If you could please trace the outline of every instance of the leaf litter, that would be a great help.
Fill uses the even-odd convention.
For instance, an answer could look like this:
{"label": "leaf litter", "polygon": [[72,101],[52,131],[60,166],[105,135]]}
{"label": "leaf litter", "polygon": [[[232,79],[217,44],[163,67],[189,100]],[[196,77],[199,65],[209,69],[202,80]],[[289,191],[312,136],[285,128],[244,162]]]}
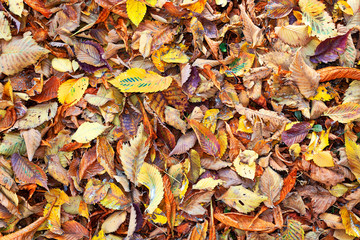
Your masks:
{"label": "leaf litter", "polygon": [[360,238],[360,144],[360,99],[359,94],[360,66],[360,5],[358,0],[249,0],[235,1],[213,0],[178,1],[142,0],[78,0],[56,1],[26,0],[1,0],[0,8],[0,239],[59,239],[63,240],[148,239],[349,239]]}

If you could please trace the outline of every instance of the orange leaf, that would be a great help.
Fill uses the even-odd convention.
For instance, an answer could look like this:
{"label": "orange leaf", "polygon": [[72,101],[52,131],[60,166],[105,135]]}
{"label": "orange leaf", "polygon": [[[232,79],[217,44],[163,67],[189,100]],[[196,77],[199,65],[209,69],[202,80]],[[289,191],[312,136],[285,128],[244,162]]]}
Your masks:
{"label": "orange leaf", "polygon": [[219,156],[220,152],[220,145],[215,135],[207,128],[197,121],[193,119],[187,119],[189,124],[193,129],[196,135],[200,145],[203,150],[208,154],[214,156]]}
{"label": "orange leaf", "polygon": [[283,187],[281,190],[280,194],[280,198],[276,203],[275,201],[274,205],[277,205],[283,201],[288,193],[289,193],[294,186],[296,182],[296,178],[297,170],[296,168],[293,168],[286,178],[284,180]]}
{"label": "orange leaf", "polygon": [[250,216],[237,213],[228,213],[222,214],[217,212],[214,216],[216,219],[226,225],[237,228],[238,229],[246,231],[254,231],[271,232],[275,230],[276,229],[274,224],[270,222],[265,221],[259,218],[252,222],[255,217]]}
{"label": "orange leaf", "polygon": [[320,75],[321,82],[323,82],[333,80],[339,78],[349,78],[357,80],[360,80],[360,69],[346,67],[334,66],[332,67],[328,67],[317,70],[317,74],[318,72]]}
{"label": "orange leaf", "polygon": [[97,154],[96,152],[97,159],[101,166],[106,170],[109,175],[113,178],[114,175],[116,175],[115,168],[114,157],[115,153],[111,145],[108,141],[106,137],[107,136],[99,136],[97,139],[96,148]]}

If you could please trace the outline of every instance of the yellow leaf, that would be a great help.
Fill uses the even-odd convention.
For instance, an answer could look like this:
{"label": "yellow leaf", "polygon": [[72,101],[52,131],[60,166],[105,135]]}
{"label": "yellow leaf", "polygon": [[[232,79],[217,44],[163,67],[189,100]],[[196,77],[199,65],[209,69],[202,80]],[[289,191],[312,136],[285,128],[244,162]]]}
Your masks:
{"label": "yellow leaf", "polygon": [[340,210],[340,214],[342,219],[343,225],[345,226],[345,230],[348,235],[356,237],[360,237],[360,230],[359,225],[360,227],[360,221],[356,218],[355,214],[347,210],[346,207],[342,207]]}
{"label": "yellow leaf", "polygon": [[9,10],[15,14],[21,17],[22,13],[24,9],[24,5],[23,0],[9,0]]}
{"label": "yellow leaf", "polygon": [[77,130],[72,136],[71,139],[76,141],[80,143],[87,143],[99,136],[107,127],[95,122],[93,123],[87,122],[82,123],[80,126]]}
{"label": "yellow leaf", "polygon": [[225,181],[218,179],[216,180],[210,177],[206,178],[204,178],[199,180],[194,186],[193,184],[193,189],[204,190],[213,190],[216,186],[220,185]]}
{"label": "yellow leaf", "polygon": [[267,200],[267,197],[251,191],[247,189],[240,185],[238,186],[231,186],[219,199],[226,203],[229,206],[234,208],[241,213],[247,213],[252,211],[260,205],[263,201]]}
{"label": "yellow leaf", "polygon": [[216,129],[217,117],[218,114],[220,110],[218,109],[210,109],[206,111],[202,122],[205,127],[209,129],[210,129],[211,132],[214,133]]}
{"label": "yellow leaf", "polygon": [[335,97],[336,96],[336,92],[334,91],[329,83],[321,85],[320,85],[317,90],[317,94],[313,97],[309,98],[310,100],[314,100],[329,101]]}
{"label": "yellow leaf", "polygon": [[149,71],[147,72],[146,70],[138,68],[132,68],[122,73],[109,82],[116,87],[122,92],[146,92],[146,93],[162,91],[168,88],[172,81],[172,77],[163,77],[155,72]]}
{"label": "yellow leaf", "polygon": [[61,104],[70,104],[70,106],[74,105],[75,104],[81,99],[87,88],[89,83],[89,78],[85,77],[83,77],[79,79],[71,79],[61,84],[58,90],[58,99]]}
{"label": "yellow leaf", "polygon": [[[149,217],[150,221],[154,222],[152,223],[163,225],[167,223],[167,218],[165,214],[160,208],[156,208],[152,214],[147,213],[147,214]],[[148,207],[147,203],[146,205],[145,203],[145,207]]]}
{"label": "yellow leaf", "polygon": [[92,237],[92,240],[106,240],[106,238],[103,230],[101,229],[99,232]]}
{"label": "yellow leaf", "polygon": [[255,162],[258,158],[258,154],[252,150],[244,150],[246,151],[241,151],[234,161],[233,164],[237,173],[242,177],[250,179],[254,179],[255,175],[256,168],[256,164]]}
{"label": "yellow leaf", "polygon": [[333,167],[334,165],[333,158],[329,151],[323,151],[313,155],[313,159],[314,163],[320,167]]}
{"label": "yellow leaf", "polygon": [[167,63],[186,63],[188,62],[190,58],[185,54],[183,50],[176,48],[172,48],[166,53],[160,57],[161,60]]}
{"label": "yellow leaf", "polygon": [[200,14],[204,10],[207,0],[199,0],[195,1],[191,0],[186,0],[179,6],[189,9],[189,10]]}
{"label": "yellow leaf", "polygon": [[340,197],[344,195],[348,190],[348,189],[345,185],[341,184],[336,184],[338,185],[333,186],[329,191],[332,195],[336,197]]}
{"label": "yellow leaf", "polygon": [[[175,198],[177,197],[181,200],[183,198],[187,190],[189,185],[189,181],[187,177],[184,173],[183,164],[179,163],[178,164],[172,165],[169,169],[168,173],[170,177],[171,186],[171,190]],[[195,152],[191,153],[194,154],[194,153]]]}
{"label": "yellow leaf", "polygon": [[139,173],[138,178],[138,182],[145,186],[149,189],[149,195],[150,203],[148,207],[147,207],[145,211],[150,214],[152,214],[158,206],[162,200],[164,195],[164,187],[161,175],[158,169],[154,166],[145,162],[144,162]]}
{"label": "yellow leaf", "polygon": [[12,37],[10,27],[10,25],[7,19],[6,19],[4,11],[1,11],[0,14],[0,39],[5,39],[3,40],[9,41]]}
{"label": "yellow leaf", "polygon": [[334,10],[339,9],[343,12],[349,15],[354,15],[353,9],[351,7],[346,1],[341,0],[341,1],[336,2],[334,6]]}
{"label": "yellow leaf", "polygon": [[327,38],[334,37],[338,34],[336,30],[335,25],[330,16],[326,11],[326,5],[321,2],[317,0],[299,0],[299,5],[301,9],[302,13],[302,19],[305,24],[311,27],[312,31],[310,36],[315,36],[319,38],[319,40],[323,41]]}
{"label": "yellow leaf", "polygon": [[298,143],[296,143],[292,145],[289,147],[289,151],[290,155],[294,158],[293,159],[297,158],[300,154],[301,150],[300,144]]}
{"label": "yellow leaf", "polygon": [[351,171],[355,176],[358,181],[359,183],[360,181],[360,147],[356,142],[352,140],[351,135],[350,136],[351,132],[349,134],[349,131],[345,131],[345,149],[349,164]]}
{"label": "yellow leaf", "polygon": [[53,118],[56,114],[58,108],[58,104],[55,102],[49,102],[51,103],[39,104],[29,108],[28,109],[25,115],[14,124],[14,128],[23,129],[28,129],[37,127],[42,124],[46,121],[48,121]]}
{"label": "yellow leaf", "polygon": [[220,129],[222,130],[219,130],[217,135],[216,136],[217,139],[219,143],[220,147],[219,157],[221,158],[223,156],[227,149],[228,145],[228,141],[226,131],[224,129]]}
{"label": "yellow leaf", "polygon": [[127,0],[126,3],[126,8],[129,19],[137,26],[138,26],[143,19],[146,13],[147,8],[145,4],[145,3],[142,2],[137,0]]}
{"label": "yellow leaf", "polygon": [[132,201],[128,198],[126,196],[123,192],[116,184],[112,183],[110,183],[110,188],[105,198],[104,198],[100,201],[101,205],[102,205],[107,208],[117,210],[121,210],[125,208],[126,207],[128,207],[131,202]]}
{"label": "yellow leaf", "polygon": [[330,127],[326,132],[324,130],[319,133],[313,132],[312,131],[311,138],[309,145],[305,154],[305,159],[308,160],[308,161],[313,159],[315,155],[321,152],[325,147],[329,145],[329,141],[328,139],[330,131]]}
{"label": "yellow leaf", "polygon": [[248,121],[245,115],[244,115],[239,118],[239,123],[237,131],[248,133],[253,133],[253,131],[252,126],[250,121]]}
{"label": "yellow leaf", "polygon": [[68,59],[64,58],[54,58],[52,61],[52,67],[56,70],[60,72],[72,72],[73,70],[72,66],[72,62]]}

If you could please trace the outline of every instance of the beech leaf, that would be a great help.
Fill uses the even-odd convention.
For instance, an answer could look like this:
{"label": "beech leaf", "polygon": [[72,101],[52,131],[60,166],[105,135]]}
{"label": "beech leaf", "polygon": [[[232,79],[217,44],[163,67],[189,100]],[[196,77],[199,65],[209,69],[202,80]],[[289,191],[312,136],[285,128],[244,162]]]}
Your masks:
{"label": "beech leaf", "polygon": [[145,211],[150,214],[152,214],[158,206],[162,200],[164,195],[164,187],[161,175],[158,169],[154,166],[145,162],[144,162],[140,170],[138,177],[138,182],[141,184],[146,186],[149,190],[149,195],[150,201],[149,205],[146,209]]}
{"label": "beech leaf", "polygon": [[45,172],[37,165],[31,162],[27,159],[21,156],[17,153],[14,153],[11,158],[11,165],[16,176],[19,180],[25,183],[34,183],[39,185],[49,190],[47,184],[47,178]]}

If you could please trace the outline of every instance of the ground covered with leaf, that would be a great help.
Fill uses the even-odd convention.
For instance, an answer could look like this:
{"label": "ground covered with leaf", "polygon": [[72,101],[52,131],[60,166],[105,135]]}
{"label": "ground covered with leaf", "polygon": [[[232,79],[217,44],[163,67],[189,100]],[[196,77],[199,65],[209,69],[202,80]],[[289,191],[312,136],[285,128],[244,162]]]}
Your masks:
{"label": "ground covered with leaf", "polygon": [[64,240],[157,239],[222,240],[275,239],[332,239],[349,240],[360,237],[360,126],[360,77],[359,60],[360,0],[173,0],[0,0],[0,240],[53,239]]}

